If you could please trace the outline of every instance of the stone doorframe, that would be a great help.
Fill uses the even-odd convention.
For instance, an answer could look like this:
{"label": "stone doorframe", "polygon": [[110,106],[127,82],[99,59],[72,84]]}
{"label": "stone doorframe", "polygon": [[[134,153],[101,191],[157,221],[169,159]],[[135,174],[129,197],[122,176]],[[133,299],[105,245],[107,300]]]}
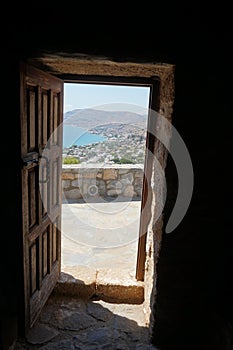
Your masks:
{"label": "stone doorframe", "polygon": [[[91,82],[95,81],[104,82],[118,81],[123,83],[129,81],[134,81],[142,80],[156,82],[157,95],[155,99],[152,98],[150,108],[158,113],[170,121],[172,117],[174,98],[175,94],[174,77],[175,66],[172,64],[152,62],[147,63],[127,61],[119,62],[107,57],[89,56],[89,55],[73,53],[53,53],[45,52],[39,56],[28,60],[32,64],[43,70],[60,78],[65,82]],[[146,235],[139,235],[137,270],[137,280],[144,280],[145,288],[145,308],[149,323],[152,305],[151,304],[151,296],[152,290],[156,295],[156,266],[161,246],[163,226],[163,215],[160,216],[159,220],[156,220],[156,214],[157,208],[155,204],[155,196],[157,196],[156,200],[157,204],[160,199],[156,193],[155,188],[151,185],[150,214],[148,222]],[[163,170],[165,171],[167,155],[167,151],[160,141],[156,139],[153,144],[153,150],[154,156],[159,162]],[[156,175],[153,171],[155,164],[153,164],[151,175],[152,183],[156,182]],[[166,130],[168,137],[170,131]],[[162,134],[165,131],[161,130]],[[157,125],[156,128],[161,127]]]}

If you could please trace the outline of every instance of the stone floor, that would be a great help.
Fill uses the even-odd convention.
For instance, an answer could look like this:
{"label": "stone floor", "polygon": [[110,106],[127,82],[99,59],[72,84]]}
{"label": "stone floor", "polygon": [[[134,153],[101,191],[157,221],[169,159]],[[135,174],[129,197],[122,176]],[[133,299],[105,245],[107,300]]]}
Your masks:
{"label": "stone floor", "polygon": [[62,222],[61,231],[62,235],[61,264],[61,269],[62,273],[55,292],[65,295],[84,297],[88,296],[89,298],[95,295],[108,302],[128,302],[137,304],[143,301],[144,285],[135,279],[138,242],[141,201],[137,199],[131,200],[124,198],[117,197],[110,201],[95,202],[91,199],[88,201],[73,201],[62,203]]}
{"label": "stone floor", "polygon": [[88,202],[79,202],[63,203],[62,208],[62,225],[61,229],[62,235],[62,270],[66,272],[69,267],[76,266],[83,266],[97,269],[102,268],[114,268],[121,269],[123,273],[135,275],[139,230],[140,210],[141,204],[141,200],[132,200],[118,199],[111,202],[106,201],[102,203]]}
{"label": "stone floor", "polygon": [[144,293],[144,287],[142,282],[136,281],[135,277],[141,201],[131,201],[119,200],[107,203],[66,203],[62,205],[62,270],[61,277],[35,325],[29,333],[26,339],[19,339],[12,350],[32,350],[36,349],[45,350],[97,350],[101,349],[110,350],[148,350],[157,349],[149,343],[149,330],[145,320],[143,307]]}
{"label": "stone floor", "polygon": [[108,303],[101,300],[86,300],[68,297],[59,298],[56,296],[52,295],[45,306],[39,319],[31,331],[26,339],[19,339],[12,350],[33,350],[37,349],[44,350],[97,350],[101,349],[110,350],[148,350],[157,349],[149,341],[149,331],[144,319],[143,305],[121,304]]}

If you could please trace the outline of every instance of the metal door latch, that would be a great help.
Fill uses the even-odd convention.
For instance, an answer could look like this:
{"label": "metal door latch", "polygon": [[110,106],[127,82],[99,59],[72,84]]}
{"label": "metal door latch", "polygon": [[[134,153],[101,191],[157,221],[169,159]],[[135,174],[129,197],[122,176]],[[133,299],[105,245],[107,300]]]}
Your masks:
{"label": "metal door latch", "polygon": [[39,156],[37,152],[30,152],[32,153],[28,153],[27,156],[22,159],[22,163],[23,167],[27,167],[34,164],[38,164],[39,162]]}

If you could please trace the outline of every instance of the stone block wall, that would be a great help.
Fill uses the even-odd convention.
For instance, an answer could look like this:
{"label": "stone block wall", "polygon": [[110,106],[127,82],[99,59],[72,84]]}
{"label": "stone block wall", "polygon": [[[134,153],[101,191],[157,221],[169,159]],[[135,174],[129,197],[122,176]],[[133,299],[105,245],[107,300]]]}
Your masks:
{"label": "stone block wall", "polygon": [[112,165],[104,166],[97,164],[93,166],[79,164],[77,165],[63,165],[62,170],[62,187],[63,199],[74,200],[92,198],[92,197],[96,199],[101,198],[121,196],[127,198],[136,198],[141,199],[143,179],[143,165],[134,165],[128,164],[120,165],[116,164]]}

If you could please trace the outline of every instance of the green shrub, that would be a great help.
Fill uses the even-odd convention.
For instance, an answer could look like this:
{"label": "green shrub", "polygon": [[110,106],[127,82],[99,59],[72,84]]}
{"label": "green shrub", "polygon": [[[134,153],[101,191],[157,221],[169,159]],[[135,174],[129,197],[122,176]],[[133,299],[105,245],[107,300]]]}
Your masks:
{"label": "green shrub", "polygon": [[111,160],[113,161],[113,162],[117,164],[120,164],[120,159],[119,158],[115,158]]}
{"label": "green shrub", "polygon": [[134,161],[130,159],[125,158],[121,158],[120,160],[120,164],[134,164]]}
{"label": "green shrub", "polygon": [[74,157],[63,157],[63,164],[79,164],[80,162],[80,160],[78,158]]}
{"label": "green shrub", "polygon": [[132,160],[125,158],[120,158],[122,159],[116,158],[114,158],[113,161],[114,163],[119,164],[134,164],[136,163]]}

